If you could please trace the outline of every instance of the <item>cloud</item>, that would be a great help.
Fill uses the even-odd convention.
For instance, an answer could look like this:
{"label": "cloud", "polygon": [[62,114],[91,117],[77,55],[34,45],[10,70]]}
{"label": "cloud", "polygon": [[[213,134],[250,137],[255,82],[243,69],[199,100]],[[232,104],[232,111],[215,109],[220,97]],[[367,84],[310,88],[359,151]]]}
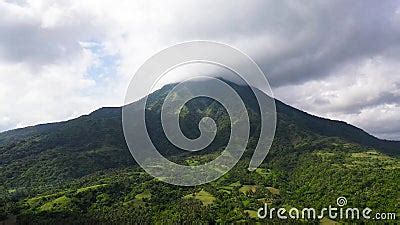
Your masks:
{"label": "cloud", "polygon": [[350,62],[339,69],[332,71],[330,76],[327,79],[310,81],[303,84],[297,85],[283,86],[276,89],[275,94],[281,97],[282,100],[308,112],[330,118],[333,118],[347,121],[364,129],[371,133],[383,138],[394,139],[399,139],[398,132],[400,127],[398,122],[400,119],[400,87],[399,83],[400,73],[398,69],[400,65],[399,60],[395,58],[387,58],[380,56],[369,59],[361,60],[358,62]]}
{"label": "cloud", "polygon": [[0,57],[4,62],[13,63],[27,63],[32,66],[39,66],[53,63],[71,61],[83,51],[77,40],[84,40],[93,38],[102,38],[102,31],[99,27],[95,26],[91,20],[96,19],[88,15],[83,12],[75,11],[62,4],[39,1],[32,1],[22,5],[13,4],[5,2],[0,2],[0,27],[1,31],[0,40]]}
{"label": "cloud", "polygon": [[[2,79],[0,86],[0,126],[1,130],[44,122],[55,121],[76,116],[105,105],[122,105],[124,93],[131,76],[144,61],[161,49],[180,42],[195,39],[209,39],[227,43],[244,51],[254,59],[268,76],[277,97],[311,113],[351,122],[381,137],[400,139],[396,123],[399,118],[398,107],[400,77],[397,70],[400,59],[400,7],[398,1],[345,1],[315,2],[280,1],[149,1],[145,0],[131,1],[29,0],[25,1],[6,1],[0,3],[0,75]],[[389,110],[378,115],[379,109]],[[380,125],[373,125],[372,121],[379,121]]]}
{"label": "cloud", "polygon": [[102,104],[112,103],[105,95],[99,96],[100,90],[106,91],[110,86],[89,76],[88,71],[102,58],[101,54],[81,46],[79,40],[91,40],[97,38],[102,38],[102,27],[92,24],[95,17],[90,17],[85,12],[75,11],[59,2],[56,3],[34,1],[30,2],[0,2],[0,74],[1,78],[0,87],[0,129],[4,130],[47,122],[69,119],[94,110]]}

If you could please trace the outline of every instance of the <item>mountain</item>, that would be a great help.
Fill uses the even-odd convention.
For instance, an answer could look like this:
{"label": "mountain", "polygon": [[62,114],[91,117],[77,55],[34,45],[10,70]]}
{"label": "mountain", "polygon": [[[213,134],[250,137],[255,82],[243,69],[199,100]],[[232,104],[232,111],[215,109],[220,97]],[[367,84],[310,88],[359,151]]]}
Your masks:
{"label": "mountain", "polygon": [[[398,209],[399,191],[390,192],[399,182],[399,165],[400,142],[381,140],[356,127],[344,122],[325,119],[308,114],[276,100],[277,118],[277,129],[273,145],[263,165],[253,174],[245,173],[246,162],[250,159],[259,135],[260,112],[253,92],[247,87],[228,82],[244,100],[250,117],[250,139],[247,151],[238,166],[224,178],[203,187],[191,189],[156,183],[138,168],[126,145],[122,130],[121,118],[122,110],[118,107],[106,107],[69,121],[35,126],[0,133],[0,191],[4,205],[4,214],[12,212],[26,222],[49,213],[66,215],[74,221],[86,221],[104,222],[105,218],[98,215],[109,207],[117,209],[124,208],[109,215],[118,222],[130,201],[135,205],[133,215],[147,215],[151,219],[155,211],[175,214],[177,209],[165,202],[145,202],[143,206],[141,196],[156,196],[160,190],[154,187],[165,188],[168,193],[172,192],[169,201],[182,203],[202,212],[200,221],[237,221],[245,218],[256,220],[252,214],[256,208],[256,203],[240,203],[244,211],[230,219],[217,210],[220,217],[210,217],[211,209],[208,203],[204,204],[203,198],[195,196],[215,194],[207,199],[217,198],[216,190],[225,190],[231,194],[235,191],[244,194],[242,201],[251,201],[263,198],[254,195],[266,195],[276,205],[288,204],[292,205],[310,203],[320,206],[338,196],[329,196],[323,189],[338,194],[342,191],[349,195],[354,194],[354,200],[366,198],[376,207],[383,201],[388,203],[386,207],[380,209],[389,210]],[[185,154],[170,143],[164,135],[160,121],[160,112],[163,101],[175,84],[169,84],[149,95],[146,120],[152,140],[164,155],[176,161],[190,164],[203,162],[216,157],[226,144],[230,133],[229,118],[225,109],[216,101],[202,97],[188,102],[180,114],[180,122],[183,133],[190,138],[199,137],[198,122],[206,115],[216,120],[218,129],[216,137],[212,144],[204,150],[187,159]],[[193,191],[193,198],[200,200],[203,206],[181,200],[183,196],[175,197]],[[281,194],[264,194],[274,189],[263,189],[263,185],[279,187]],[[190,221],[195,220],[179,214],[175,222]],[[97,202],[103,197],[108,199],[104,205]],[[368,176],[354,169],[368,170]],[[372,191],[380,190],[377,196],[368,194]],[[334,183],[330,186],[324,183],[327,179]],[[351,189],[347,183],[362,190]],[[332,168],[342,165],[335,173]],[[118,200],[114,202],[109,197],[113,196]],[[339,178],[347,178],[342,184]],[[82,215],[91,215],[82,220]],[[82,194],[90,192],[90,197]],[[334,190],[338,186],[343,190]],[[147,222],[146,217],[139,217]],[[251,197],[246,188],[250,189]],[[224,185],[229,187],[220,189]]]}

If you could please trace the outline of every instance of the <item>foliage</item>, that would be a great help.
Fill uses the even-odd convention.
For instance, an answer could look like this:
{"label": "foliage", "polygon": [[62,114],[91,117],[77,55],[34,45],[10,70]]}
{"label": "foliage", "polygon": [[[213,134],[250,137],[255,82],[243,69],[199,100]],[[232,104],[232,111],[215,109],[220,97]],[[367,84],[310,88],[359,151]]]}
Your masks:
{"label": "foliage", "polygon": [[[362,208],[367,206],[377,212],[396,212],[400,207],[400,161],[398,157],[399,143],[379,140],[353,126],[340,122],[314,117],[276,101],[278,113],[278,124],[274,142],[266,160],[261,167],[251,172],[247,168],[258,138],[259,126],[259,110],[254,102],[254,94],[244,87],[233,86],[247,103],[251,125],[251,134],[248,147],[241,160],[232,170],[216,181],[196,187],[179,187],[163,183],[151,177],[136,165],[127,148],[122,133],[120,108],[103,108],[88,115],[70,121],[21,129],[0,134],[0,221],[16,214],[18,224],[151,224],[264,222],[281,223],[278,219],[260,221],[256,216],[257,210],[265,204],[275,207],[313,207],[318,209],[336,204],[336,197],[346,196],[349,206]],[[163,99],[173,86],[169,85],[149,96],[147,121],[152,139],[166,157],[183,164],[200,165],[218,156],[230,134],[229,117],[220,104],[207,98],[199,98],[188,103],[180,116],[183,133],[194,139],[200,134],[197,125],[202,117],[209,116],[216,121],[218,128],[216,139],[206,150],[189,155],[171,145],[162,132],[159,115]],[[316,221],[289,220],[289,223],[320,222]],[[332,223],[325,218],[321,222]]]}

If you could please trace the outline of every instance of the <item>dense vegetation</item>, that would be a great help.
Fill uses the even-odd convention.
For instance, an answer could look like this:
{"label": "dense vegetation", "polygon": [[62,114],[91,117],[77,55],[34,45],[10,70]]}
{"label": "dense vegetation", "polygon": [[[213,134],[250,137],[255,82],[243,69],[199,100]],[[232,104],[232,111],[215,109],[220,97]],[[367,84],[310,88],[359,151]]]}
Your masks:
{"label": "dense vegetation", "polygon": [[[397,154],[400,143],[380,140],[351,125],[315,117],[304,113],[277,101],[278,125],[275,139],[271,150],[262,166],[252,173],[246,169],[258,136],[259,113],[252,94],[246,87],[233,86],[246,101],[251,121],[251,139],[244,156],[234,169],[216,181],[196,187],[178,187],[161,182],[151,177],[136,165],[125,144],[121,126],[121,108],[104,108],[71,121],[25,128],[0,134],[0,221],[7,218],[16,219],[19,224],[70,224],[183,223],[187,222],[206,223],[260,222],[271,223],[290,222],[276,219],[257,220],[257,209],[266,203],[272,207],[312,207],[319,209],[335,204],[338,196],[345,196],[350,207],[368,207],[377,212],[397,212],[400,207],[400,161]],[[223,148],[230,131],[229,119],[221,105],[209,99],[199,98],[188,103],[180,115],[182,130],[189,138],[198,136],[197,122],[206,115],[217,120],[218,132],[216,139],[205,151],[188,156],[172,146],[163,135],[159,120],[159,111],[164,98],[172,86],[170,85],[150,95],[148,108],[149,116],[148,120],[153,141],[168,158],[183,164],[194,165],[203,163],[216,157]],[[291,220],[290,223],[319,222],[320,221]],[[321,221],[326,223],[333,222],[325,218]]]}

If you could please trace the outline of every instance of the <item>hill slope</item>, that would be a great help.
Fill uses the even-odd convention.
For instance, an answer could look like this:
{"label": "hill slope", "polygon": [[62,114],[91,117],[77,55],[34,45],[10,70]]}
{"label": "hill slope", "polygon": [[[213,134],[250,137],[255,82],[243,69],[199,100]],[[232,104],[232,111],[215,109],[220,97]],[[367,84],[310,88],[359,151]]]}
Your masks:
{"label": "hill slope", "polygon": [[[64,122],[36,126],[0,133],[0,160],[2,168],[0,180],[3,184],[28,186],[32,183],[44,182],[51,183],[61,183],[69,179],[74,179],[98,171],[111,168],[121,168],[132,165],[134,161],[126,147],[121,126],[121,108],[109,108],[105,107],[98,110],[88,115]],[[358,128],[343,122],[330,120],[310,115],[276,100],[278,119],[276,136],[276,141],[286,139],[294,145],[297,139],[303,141],[308,138],[325,137],[337,137],[350,142],[377,149],[385,153],[399,154],[400,142],[386,141],[378,139]],[[199,99],[188,103],[187,108],[189,112],[187,117],[183,119],[182,126],[183,132],[190,137],[195,137],[199,135],[197,125],[202,116],[202,112],[211,111],[211,116],[217,117],[215,121],[224,121],[218,124],[220,128],[216,139],[209,149],[213,150],[224,146],[226,137],[230,131],[225,120],[227,116],[221,105],[209,99]],[[159,118],[160,108],[165,97],[174,85],[168,85],[150,95],[148,105],[152,107],[149,120],[154,122],[149,123],[151,135],[155,137],[161,137],[155,140],[155,145],[160,147],[167,154],[176,154],[178,150],[174,148],[164,136]],[[248,88],[231,84],[246,101],[251,117],[253,143],[257,138],[257,130],[259,115],[254,96]]]}
{"label": "hill slope", "polygon": [[[246,102],[251,124],[251,136],[247,152],[234,170],[215,182],[197,188],[181,188],[157,182],[137,167],[126,146],[121,125],[121,108],[102,108],[90,114],[70,121],[36,126],[0,133],[0,202],[5,203],[8,212],[14,212],[23,221],[45,220],[56,217],[61,213],[63,219],[67,213],[69,223],[93,221],[97,222],[113,219],[118,223],[126,222],[123,218],[127,211],[133,222],[179,222],[196,220],[206,222],[218,221],[233,222],[244,219],[254,220],[251,216],[262,201],[269,201],[278,206],[286,205],[305,206],[312,204],[322,207],[333,202],[337,196],[350,196],[354,204],[368,202],[377,209],[392,211],[398,208],[400,167],[398,157],[400,142],[391,142],[378,139],[358,128],[342,122],[315,117],[276,100],[278,118],[275,140],[264,164],[254,173],[249,173],[246,169],[259,133],[259,111],[253,94],[249,88],[229,83]],[[163,100],[174,85],[167,85],[149,96],[147,121],[152,139],[164,155],[183,164],[195,165],[215,158],[226,143],[230,131],[228,114],[218,102],[205,98],[198,98],[188,103],[180,116],[183,133],[193,139],[199,135],[197,124],[204,115],[210,116],[217,122],[218,132],[215,140],[206,150],[187,158],[182,155],[182,151],[172,146],[163,134],[159,116]],[[223,212],[227,206],[239,209],[231,212]],[[378,203],[384,201],[388,204],[382,207]],[[218,209],[209,208],[218,204]],[[192,215],[190,210],[199,210]],[[160,218],[157,213],[164,212]],[[182,207],[187,209],[179,213]]]}

